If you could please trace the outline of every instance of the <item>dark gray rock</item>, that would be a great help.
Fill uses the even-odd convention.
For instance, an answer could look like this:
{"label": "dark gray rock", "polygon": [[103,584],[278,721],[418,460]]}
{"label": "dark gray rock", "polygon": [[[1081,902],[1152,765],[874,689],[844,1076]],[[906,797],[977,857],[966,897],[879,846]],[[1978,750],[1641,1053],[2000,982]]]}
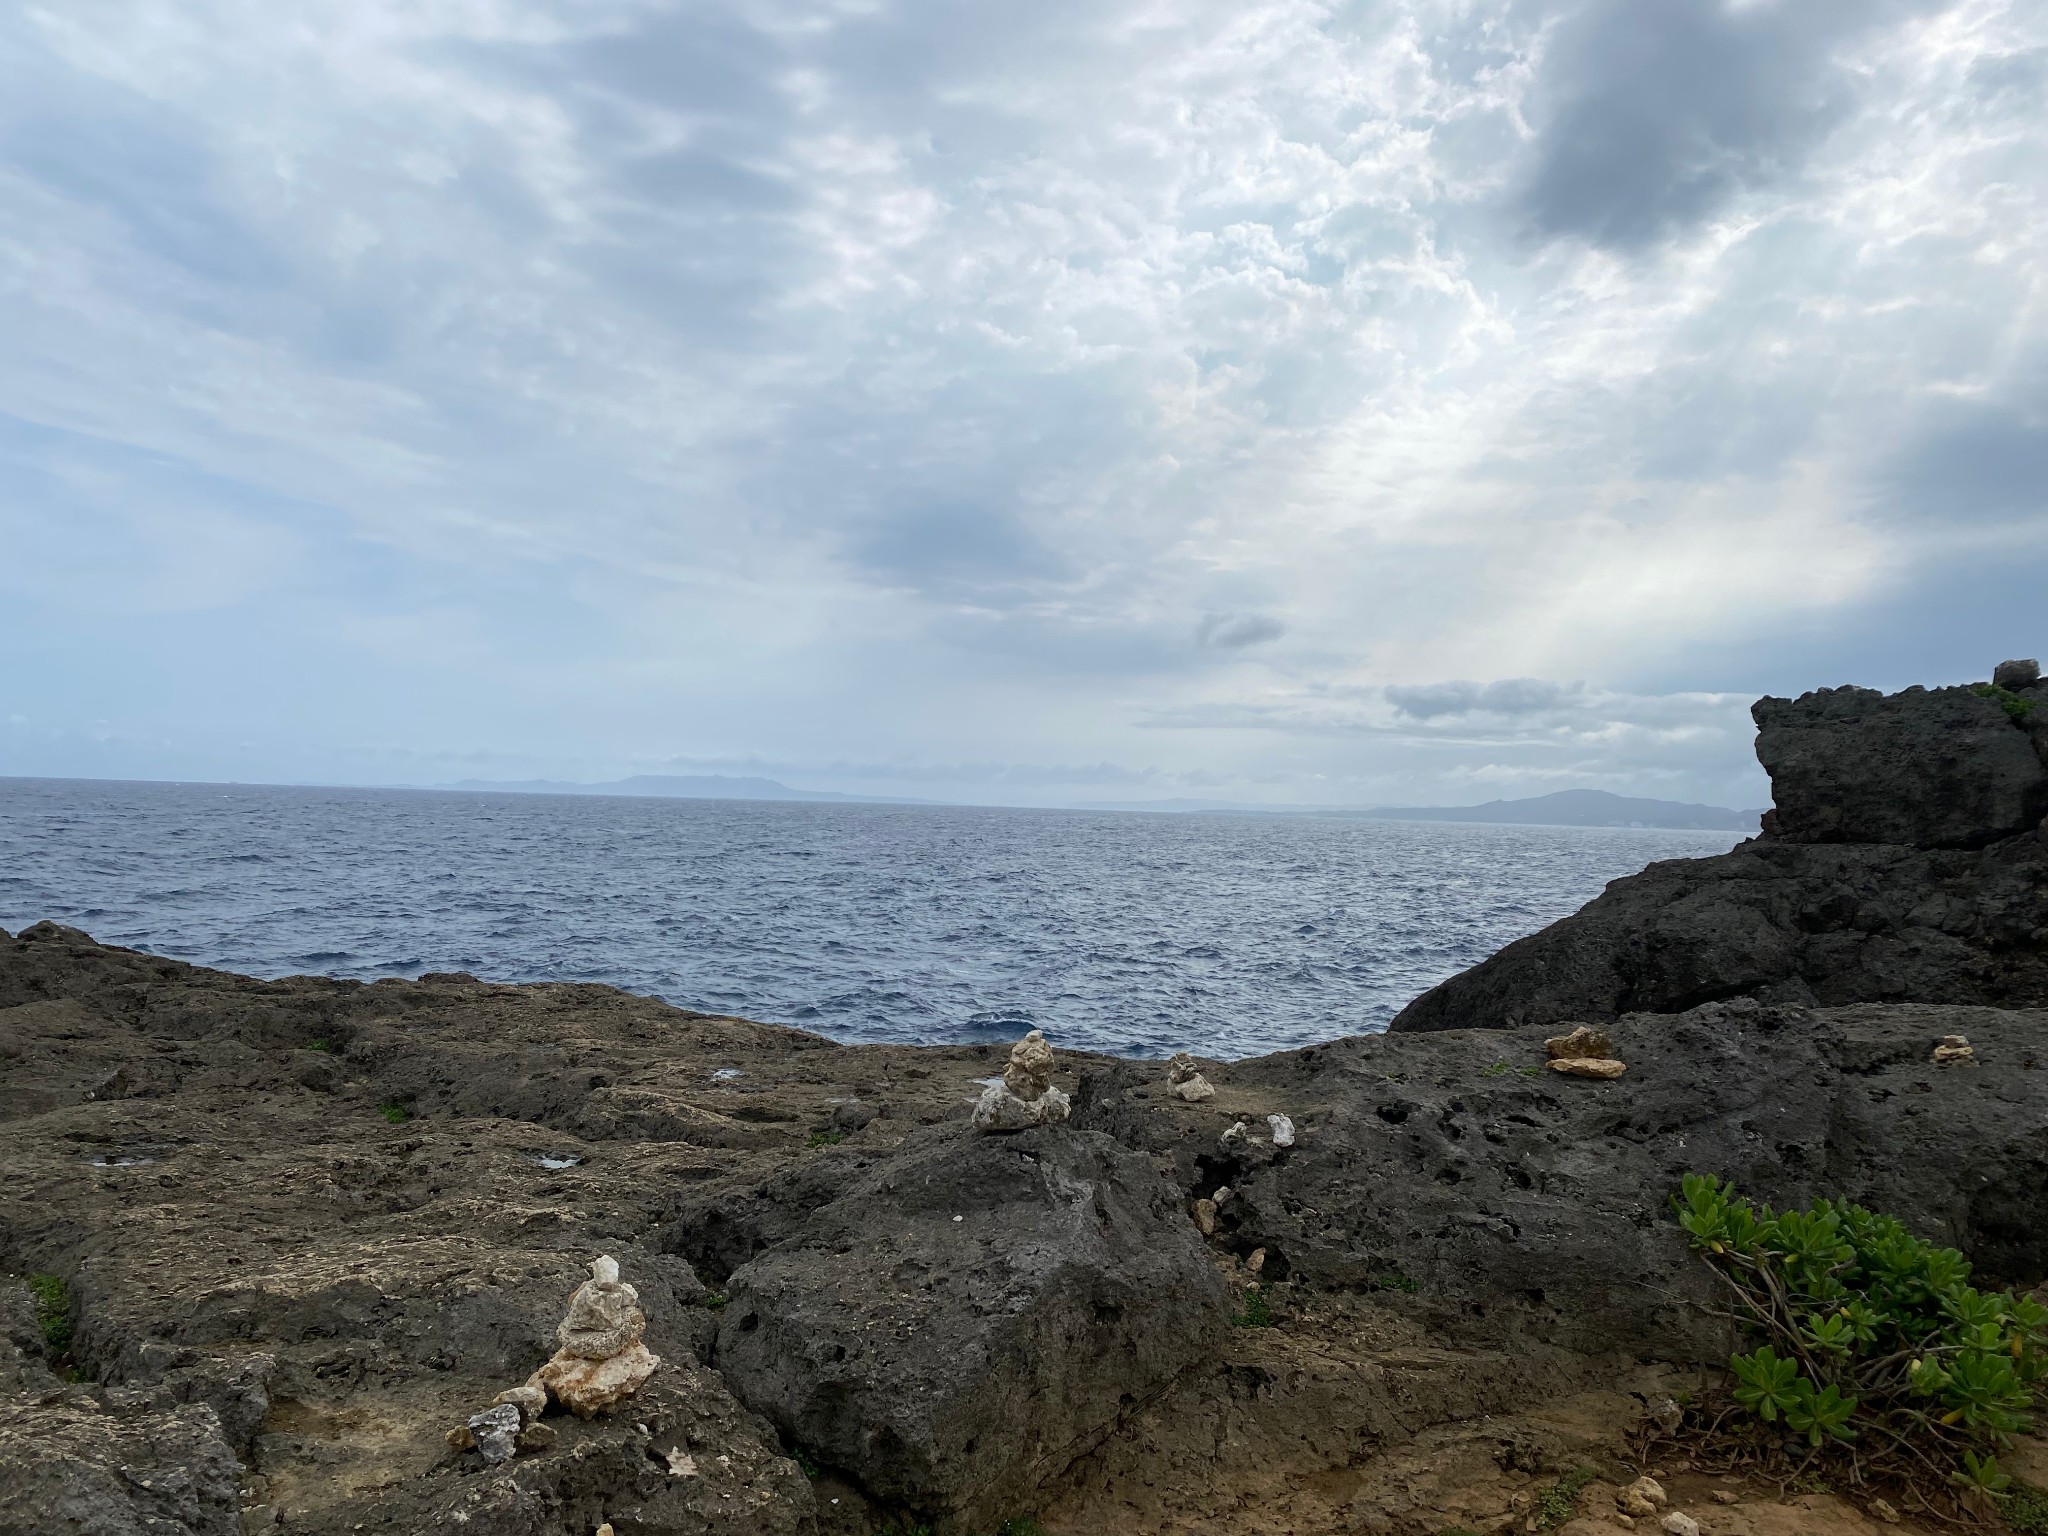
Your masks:
{"label": "dark gray rock", "polygon": [[1862,688],[1824,689],[1790,700],[1767,697],[1753,705],[1759,761],[1771,776],[1775,809],[1764,821],[1765,837],[1788,842],[1899,844],[1922,848],[1974,848],[2034,828],[2048,810],[2048,770],[2000,702],[1965,687],[1908,690],[1889,696]]}
{"label": "dark gray rock", "polygon": [[1795,1003],[1838,1005],[1867,1001],[2028,1005],[2048,1002],[2048,842],[2032,833],[1980,851],[1917,851],[1894,846],[1802,845],[1754,841],[1713,859],[1661,862],[1615,883],[1580,912],[1510,946],[1416,999],[1392,1021],[1393,1032],[1608,1020],[1629,1012],[1676,1013],[1704,1002],[1740,996]]}
{"label": "dark gray rock", "polygon": [[[1166,1109],[1134,1087],[1139,1074],[1090,1074],[1076,1118],[1170,1162],[1190,1196],[1230,1185],[1216,1240],[1240,1254],[1266,1249],[1264,1275],[1321,1289],[1411,1291],[1439,1329],[1472,1343],[1505,1346],[1531,1339],[1593,1353],[1613,1349],[1681,1362],[1724,1359],[1728,1348],[1710,1276],[1688,1253],[1667,1204],[1686,1172],[1712,1172],[1779,1206],[1842,1196],[1897,1215],[1923,1237],[1962,1248],[1990,1282],[2032,1284],[2048,1273],[2048,1013],[1876,1004],[1825,1011],[1735,1001],[1668,1017],[1632,1015],[1609,1026],[1627,1075],[1611,1083],[1569,1078],[1546,1069],[1542,1029],[1352,1038],[1216,1069],[1224,1095],[1286,1109],[1301,1128],[1300,1145],[1287,1152],[1219,1145],[1220,1116]],[[1937,1068],[1930,1058],[1935,1041],[1954,1032],[1972,1040],[1979,1065]]]}
{"label": "dark gray rock", "polygon": [[851,1100],[834,1107],[831,1117],[832,1128],[843,1133],[852,1133],[863,1129],[878,1116],[875,1106],[860,1100]]}
{"label": "dark gray rock", "polygon": [[2032,687],[2041,680],[2041,671],[2038,661],[2033,659],[2018,659],[2001,662],[1994,671],[1992,679],[1993,686],[2015,691]]}
{"label": "dark gray rock", "polygon": [[1394,1032],[1608,1020],[1629,1012],[1676,1013],[1709,1001],[1745,996],[1772,1002],[1833,1005],[1879,1001],[2013,1005],[2048,1003],[2048,848],[2039,826],[2048,791],[2048,699],[2016,714],[1968,689],[1912,690],[1887,698],[1867,690],[1838,689],[1757,704],[1759,758],[1772,773],[1778,807],[1765,818],[1766,835],[1717,858],[1657,863],[1611,886],[1578,913],[1518,942],[1417,998],[1390,1025]]}
{"label": "dark gray rock", "polygon": [[1212,1357],[1227,1321],[1227,1296],[1177,1193],[1148,1163],[1106,1137],[1053,1126],[992,1138],[950,1126],[924,1133],[866,1171],[834,1200],[810,1212],[800,1231],[732,1273],[716,1361],[736,1395],[822,1462],[854,1477],[869,1494],[950,1532],[981,1532],[1032,1508],[1040,1490],[1185,1369]]}
{"label": "dark gray rock", "polygon": [[164,1412],[121,1414],[102,1410],[82,1393],[55,1402],[23,1398],[0,1403],[0,1536],[139,1536],[234,1536],[239,1529],[237,1479],[242,1467],[224,1441],[212,1409],[196,1404]]}

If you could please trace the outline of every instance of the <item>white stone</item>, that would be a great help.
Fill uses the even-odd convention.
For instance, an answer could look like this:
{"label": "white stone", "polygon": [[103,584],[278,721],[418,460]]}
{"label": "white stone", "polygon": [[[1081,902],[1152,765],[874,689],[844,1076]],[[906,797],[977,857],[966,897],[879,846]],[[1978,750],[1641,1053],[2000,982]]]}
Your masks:
{"label": "white stone", "polygon": [[1683,1512],[1673,1511],[1663,1516],[1659,1528],[1670,1536],[1700,1536],[1701,1528],[1696,1520]]}
{"label": "white stone", "polygon": [[1283,1114],[1271,1114],[1267,1118],[1274,1147],[1291,1147],[1295,1140],[1295,1128],[1290,1118]]}
{"label": "white stone", "polygon": [[1197,1073],[1187,1079],[1171,1085],[1169,1091],[1185,1102],[1196,1103],[1204,1101],[1214,1096],[1216,1090],[1201,1074]]}
{"label": "white stone", "polygon": [[1661,1485],[1653,1478],[1645,1475],[1618,1491],[1616,1504],[1628,1515],[1642,1517],[1651,1515],[1668,1503],[1668,1497]]}
{"label": "white stone", "polygon": [[697,1475],[697,1467],[693,1457],[678,1447],[672,1447],[666,1452],[667,1469],[671,1476],[693,1477]]}
{"label": "white stone", "polygon": [[1070,1100],[1063,1090],[1048,1086],[1036,1100],[1021,1099],[1003,1083],[987,1088],[974,1107],[972,1122],[978,1130],[998,1132],[1022,1130],[1035,1126],[1065,1121],[1070,1115]]}

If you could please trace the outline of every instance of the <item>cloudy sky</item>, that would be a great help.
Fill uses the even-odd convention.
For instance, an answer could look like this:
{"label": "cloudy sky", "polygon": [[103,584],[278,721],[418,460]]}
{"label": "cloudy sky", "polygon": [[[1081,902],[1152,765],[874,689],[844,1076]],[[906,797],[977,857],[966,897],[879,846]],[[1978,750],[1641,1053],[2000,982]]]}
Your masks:
{"label": "cloudy sky", "polygon": [[0,18],[0,773],[379,782],[759,771],[808,787],[1017,802],[1192,796],[1301,802],[1468,801],[1579,785],[1748,805],[1761,800],[1744,707],[1757,692],[1960,680],[2048,648],[2048,12],[2045,0],[1042,0],[1023,6],[912,0],[53,0]]}

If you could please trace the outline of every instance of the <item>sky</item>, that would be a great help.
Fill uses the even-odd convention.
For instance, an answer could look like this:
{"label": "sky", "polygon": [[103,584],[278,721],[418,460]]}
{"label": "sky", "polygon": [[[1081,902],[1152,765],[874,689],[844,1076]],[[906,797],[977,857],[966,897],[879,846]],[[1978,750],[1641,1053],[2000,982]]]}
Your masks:
{"label": "sky", "polygon": [[1389,0],[1041,0],[1033,5],[797,0],[64,0],[0,15],[0,774],[364,783],[744,772],[812,788],[1015,804],[1188,797],[1291,803],[1459,803],[1584,787],[1743,806],[1765,802],[1746,707],[1758,693],[1967,681],[2048,645],[2048,0]]}

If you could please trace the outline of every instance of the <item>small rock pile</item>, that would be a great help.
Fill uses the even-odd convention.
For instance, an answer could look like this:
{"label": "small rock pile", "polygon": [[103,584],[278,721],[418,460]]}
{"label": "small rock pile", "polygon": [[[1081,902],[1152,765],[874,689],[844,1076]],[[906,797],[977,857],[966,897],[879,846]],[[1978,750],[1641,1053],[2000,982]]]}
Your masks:
{"label": "small rock pile", "polygon": [[591,1277],[573,1293],[565,1317],[557,1329],[558,1351],[523,1384],[500,1393],[491,1405],[448,1433],[448,1444],[457,1449],[475,1449],[488,1464],[501,1464],[521,1451],[542,1449],[554,1442],[554,1430],[540,1421],[551,1398],[585,1419],[638,1392],[661,1362],[641,1341],[646,1322],[634,1287],[621,1281],[617,1260],[603,1255],[591,1263]]}
{"label": "small rock pile", "polygon": [[1974,1049],[1967,1037],[1959,1034],[1942,1036],[1932,1051],[1932,1061],[1939,1066],[1975,1065]]}
{"label": "small rock pile", "polygon": [[1626,1064],[1614,1058],[1611,1039],[1605,1032],[1582,1024],[1565,1035],[1547,1039],[1545,1044],[1551,1070],[1562,1074],[1605,1080],[1617,1079],[1627,1071]]}
{"label": "small rock pile", "polygon": [[990,1084],[976,1104],[971,1119],[976,1128],[985,1132],[1008,1132],[1067,1120],[1071,1109],[1069,1096],[1050,1082],[1055,1058],[1041,1031],[1034,1029],[1013,1047],[1001,1083]]}
{"label": "small rock pile", "polygon": [[1196,1103],[1212,1098],[1216,1091],[1198,1069],[1192,1056],[1185,1052],[1174,1054],[1168,1065],[1169,1091],[1185,1102]]}

